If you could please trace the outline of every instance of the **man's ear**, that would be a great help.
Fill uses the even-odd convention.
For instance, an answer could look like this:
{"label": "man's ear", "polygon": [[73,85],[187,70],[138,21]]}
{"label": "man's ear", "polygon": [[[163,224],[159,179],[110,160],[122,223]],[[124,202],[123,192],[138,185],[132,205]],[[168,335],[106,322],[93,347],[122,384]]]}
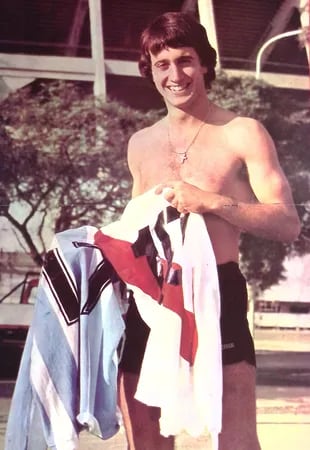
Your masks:
{"label": "man's ear", "polygon": [[205,74],[208,72],[208,68],[206,66],[202,66],[202,73]]}

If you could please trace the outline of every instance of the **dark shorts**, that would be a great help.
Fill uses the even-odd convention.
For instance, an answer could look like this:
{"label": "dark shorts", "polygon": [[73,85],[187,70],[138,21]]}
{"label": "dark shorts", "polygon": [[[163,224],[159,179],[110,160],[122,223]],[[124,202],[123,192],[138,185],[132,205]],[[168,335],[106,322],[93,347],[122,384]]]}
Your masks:
{"label": "dark shorts", "polygon": [[[218,266],[218,271],[221,301],[221,326],[222,348],[222,357],[223,365],[231,364],[242,361],[246,361],[252,365],[256,366],[254,344],[248,325],[247,316],[248,298],[246,285],[246,281],[241,273],[237,263],[233,262],[229,262]],[[126,318],[126,339],[120,364],[120,369],[127,372],[139,373],[149,333],[149,328],[141,318],[133,299],[129,307]]]}

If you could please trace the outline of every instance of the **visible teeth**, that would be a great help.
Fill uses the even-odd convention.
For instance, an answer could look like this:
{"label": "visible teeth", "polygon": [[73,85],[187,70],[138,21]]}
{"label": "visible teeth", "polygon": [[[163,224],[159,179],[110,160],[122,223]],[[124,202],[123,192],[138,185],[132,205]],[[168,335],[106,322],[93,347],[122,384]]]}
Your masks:
{"label": "visible teeth", "polygon": [[178,92],[185,89],[185,86],[169,86],[169,89],[174,92]]}

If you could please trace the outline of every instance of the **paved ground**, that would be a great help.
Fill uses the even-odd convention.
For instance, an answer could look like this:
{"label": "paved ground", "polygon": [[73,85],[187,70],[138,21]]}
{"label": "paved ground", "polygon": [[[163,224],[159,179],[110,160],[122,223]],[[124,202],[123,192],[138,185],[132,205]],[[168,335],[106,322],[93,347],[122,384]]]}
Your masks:
{"label": "paved ground", "polygon": [[[310,446],[310,360],[309,356],[310,348],[310,331],[291,332],[286,330],[267,331],[257,330],[255,335],[258,369],[257,403],[258,419],[258,429],[262,450],[309,450]],[[102,441],[86,432],[81,433],[79,450],[127,450],[126,440],[122,429],[115,437],[106,441]],[[10,386],[2,381],[0,385],[0,450],[4,449],[4,436],[6,423],[10,402]],[[176,450],[211,450],[210,440],[206,434],[198,439],[194,439],[184,434],[177,437]]]}
{"label": "paved ground", "polygon": [[255,347],[257,351],[279,351],[310,352],[310,330],[291,330],[281,329],[277,330],[269,329],[256,329],[254,333]]}

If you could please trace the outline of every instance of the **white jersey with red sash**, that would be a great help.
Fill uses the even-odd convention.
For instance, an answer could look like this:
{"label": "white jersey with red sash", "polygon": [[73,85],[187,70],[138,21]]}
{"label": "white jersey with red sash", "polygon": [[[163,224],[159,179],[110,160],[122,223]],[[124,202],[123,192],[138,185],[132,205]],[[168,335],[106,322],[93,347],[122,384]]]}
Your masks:
{"label": "white jersey with red sash", "polygon": [[175,435],[184,430],[194,436],[202,434],[207,428],[213,437],[214,448],[217,448],[217,437],[221,429],[222,399],[222,375],[220,317],[220,298],[216,262],[204,219],[200,214],[189,214],[182,216],[163,199],[152,190],[130,201],[120,220],[102,228],[95,236],[95,242],[101,249],[120,277],[133,292],[138,309],[143,319],[150,328],[150,332],[142,364],[137,391],[135,397],[146,405],[161,407],[160,430],[164,436]]}

